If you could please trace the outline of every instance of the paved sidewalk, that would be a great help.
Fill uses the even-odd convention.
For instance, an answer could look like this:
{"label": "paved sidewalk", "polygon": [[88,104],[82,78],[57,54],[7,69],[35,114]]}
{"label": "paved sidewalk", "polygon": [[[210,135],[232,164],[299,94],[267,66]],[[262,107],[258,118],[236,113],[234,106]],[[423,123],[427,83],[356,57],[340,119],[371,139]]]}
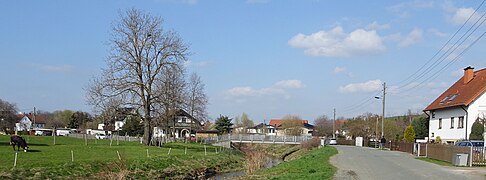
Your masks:
{"label": "paved sidewalk", "polygon": [[486,179],[486,168],[478,167],[447,167],[438,165],[420,160],[416,160],[414,156],[406,153],[394,151],[380,150],[372,148],[348,146],[334,146],[338,149],[339,153],[331,158],[330,162],[339,169],[334,179],[343,180],[379,180],[381,179],[386,180],[390,179],[409,180],[451,180],[474,179]]}

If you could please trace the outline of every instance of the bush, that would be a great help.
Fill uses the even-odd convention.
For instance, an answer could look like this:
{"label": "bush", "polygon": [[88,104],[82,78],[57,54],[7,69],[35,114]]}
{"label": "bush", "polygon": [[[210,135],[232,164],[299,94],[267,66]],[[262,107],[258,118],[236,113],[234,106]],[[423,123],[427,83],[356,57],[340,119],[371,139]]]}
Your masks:
{"label": "bush", "polygon": [[473,123],[470,135],[470,140],[483,140],[484,126],[478,121],[477,121]]}
{"label": "bush", "polygon": [[404,137],[406,141],[407,142],[411,143],[414,142],[415,138],[415,132],[413,126],[409,125],[405,130],[404,133]]}
{"label": "bush", "polygon": [[306,150],[310,150],[312,149],[320,146],[320,139],[318,138],[313,138],[309,140],[302,143],[301,144],[301,148]]}
{"label": "bush", "polygon": [[437,136],[435,142],[439,144],[443,143],[442,142],[441,137],[439,136]]}

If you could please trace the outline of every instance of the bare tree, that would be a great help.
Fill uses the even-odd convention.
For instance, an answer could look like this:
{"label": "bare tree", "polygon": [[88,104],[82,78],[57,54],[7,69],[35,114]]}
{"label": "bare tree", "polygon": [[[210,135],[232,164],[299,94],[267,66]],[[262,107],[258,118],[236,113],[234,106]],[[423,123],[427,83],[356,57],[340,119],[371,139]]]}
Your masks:
{"label": "bare tree", "polygon": [[282,118],[284,120],[282,124],[282,128],[285,129],[285,134],[289,135],[298,136],[302,134],[302,129],[304,125],[302,121],[301,122],[302,118],[300,116],[296,115],[287,115]]}
{"label": "bare tree", "polygon": [[167,68],[180,66],[187,58],[188,53],[188,49],[176,32],[163,30],[161,17],[155,17],[136,9],[131,9],[120,15],[120,20],[114,24],[112,31],[112,37],[109,42],[112,47],[111,55],[107,60],[108,67],[104,69],[101,77],[93,80],[88,90],[88,102],[97,108],[103,102],[115,97],[123,100],[123,105],[125,105],[137,108],[141,112],[144,125],[144,144],[149,145],[152,135],[153,115],[155,102],[161,98],[156,94],[157,90],[156,82],[162,78],[164,72]]}
{"label": "bare tree", "polygon": [[315,131],[316,135],[321,136],[332,136],[333,132],[333,121],[326,116],[327,115],[321,115],[323,116],[319,116],[315,121]]}
{"label": "bare tree", "polygon": [[157,125],[165,125],[166,133],[168,132],[169,123],[172,123],[172,130],[171,135],[175,136],[175,115],[179,110],[184,108],[184,104],[185,98],[184,90],[186,86],[184,75],[184,69],[178,66],[172,66],[167,68],[162,74],[161,79],[156,81],[156,89],[155,93],[158,97],[155,102],[155,104],[159,118]]}
{"label": "bare tree", "polygon": [[4,132],[7,132],[7,130],[11,130],[15,127],[15,123],[17,119],[16,115],[17,109],[15,105],[6,101],[4,101],[0,99],[0,130]]}
{"label": "bare tree", "polygon": [[189,114],[200,121],[204,121],[207,120],[207,114],[206,107],[208,103],[208,99],[204,91],[205,85],[202,81],[200,77],[195,73],[191,74],[191,75],[189,79],[188,86],[187,101]]}

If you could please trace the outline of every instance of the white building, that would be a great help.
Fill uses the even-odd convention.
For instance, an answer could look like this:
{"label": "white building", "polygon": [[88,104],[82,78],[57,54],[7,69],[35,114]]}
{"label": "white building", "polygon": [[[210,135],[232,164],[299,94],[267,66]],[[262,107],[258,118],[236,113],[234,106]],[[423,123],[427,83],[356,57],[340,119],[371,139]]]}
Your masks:
{"label": "white building", "polygon": [[470,67],[464,68],[464,76],[461,78],[443,93],[428,106],[423,111],[429,115],[429,140],[435,140],[438,136],[444,143],[446,142],[451,144],[460,139],[468,139],[471,131],[472,125],[478,118],[484,118],[486,113],[486,95],[484,95],[486,90],[486,69],[479,70],[474,73],[474,68]]}
{"label": "white building", "polygon": [[30,131],[32,126],[32,122],[27,116],[23,116],[15,125],[15,131]]}

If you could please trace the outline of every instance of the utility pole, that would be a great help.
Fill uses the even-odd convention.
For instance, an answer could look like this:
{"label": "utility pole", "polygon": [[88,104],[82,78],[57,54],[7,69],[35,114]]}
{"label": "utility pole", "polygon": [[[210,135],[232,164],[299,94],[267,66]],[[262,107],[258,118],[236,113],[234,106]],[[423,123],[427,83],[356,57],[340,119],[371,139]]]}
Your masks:
{"label": "utility pole", "polygon": [[[32,129],[35,129],[36,125],[36,116],[35,118],[36,112],[36,107],[34,107],[33,118],[33,124],[34,128]],[[35,132],[34,131],[34,133],[35,133]]]}
{"label": "utility pole", "polygon": [[381,135],[383,138],[384,134],[384,127],[385,111],[385,104],[386,88],[386,82],[384,82],[383,85],[383,90],[382,105],[382,118],[381,131]]}
{"label": "utility pole", "polygon": [[378,116],[374,116],[376,117],[376,121],[375,134],[375,148],[378,148],[378,139],[379,141],[378,134],[378,127],[379,117]]}
{"label": "utility pole", "polygon": [[333,112],[333,133],[332,131],[334,140],[336,138],[335,135],[335,130],[336,132],[335,128],[336,114],[336,110],[334,107]]}

